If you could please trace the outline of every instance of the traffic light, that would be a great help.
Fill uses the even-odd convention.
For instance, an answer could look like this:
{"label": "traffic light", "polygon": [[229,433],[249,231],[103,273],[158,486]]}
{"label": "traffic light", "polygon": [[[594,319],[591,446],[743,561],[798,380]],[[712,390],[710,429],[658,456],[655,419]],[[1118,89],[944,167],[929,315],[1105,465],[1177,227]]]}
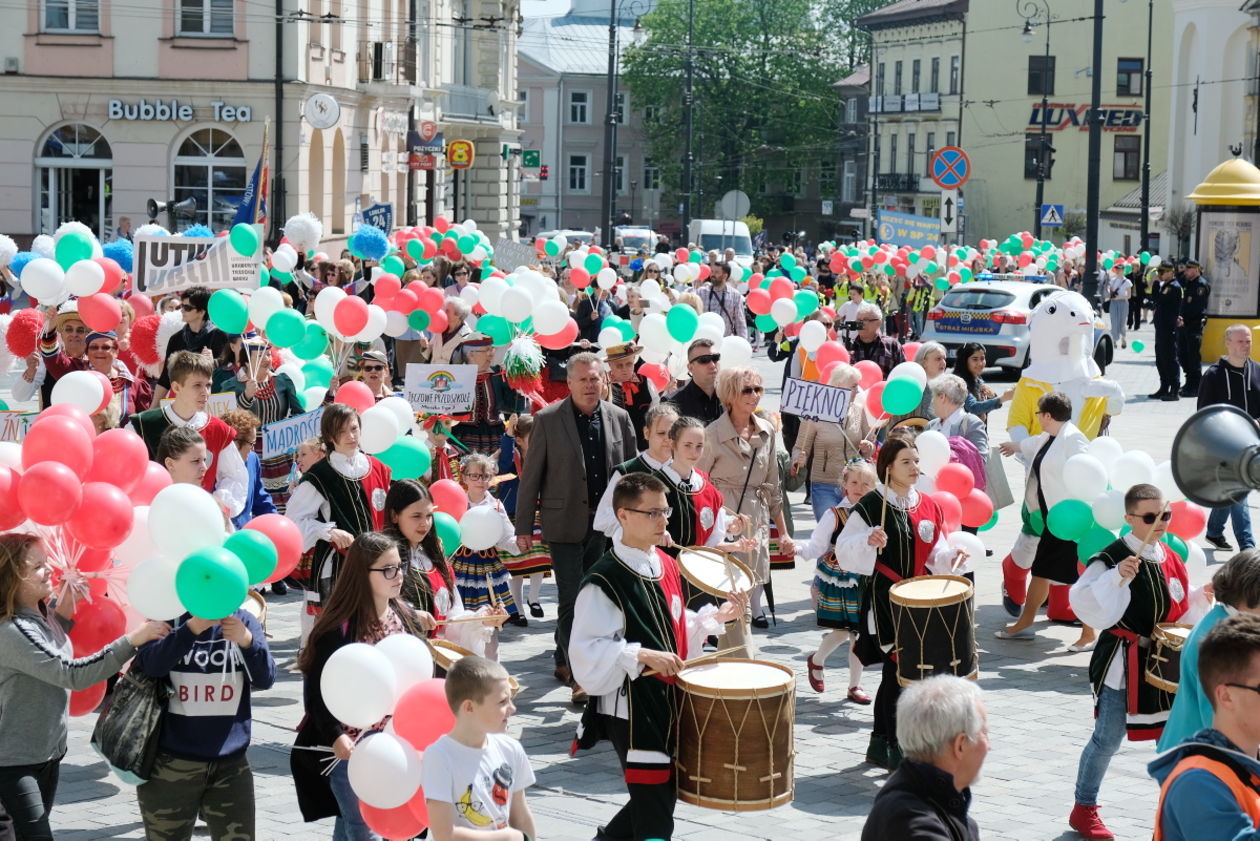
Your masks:
{"label": "traffic light", "polygon": [[549,176],[549,169],[548,165],[543,164],[540,168],[540,172],[539,174],[540,180],[544,181],[548,180]]}

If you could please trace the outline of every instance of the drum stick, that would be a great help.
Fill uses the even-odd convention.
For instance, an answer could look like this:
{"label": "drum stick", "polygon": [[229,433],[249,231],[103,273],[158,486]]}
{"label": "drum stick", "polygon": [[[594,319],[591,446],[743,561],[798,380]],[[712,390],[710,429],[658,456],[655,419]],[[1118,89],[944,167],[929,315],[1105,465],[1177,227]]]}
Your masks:
{"label": "drum stick", "polygon": [[[884,531],[887,506],[887,502],[888,488],[885,486],[882,496],[880,522],[879,528]],[[882,552],[883,547],[878,547],[876,553],[878,557]]]}
{"label": "drum stick", "polygon": [[452,624],[472,622],[484,622],[488,620],[496,620],[500,617],[491,615],[476,615],[449,619],[441,619],[435,621],[435,625],[439,626]]}
{"label": "drum stick", "polygon": [[[743,649],[743,646],[735,646],[729,648],[717,651],[683,661],[684,668],[732,654]],[[649,669],[642,672],[640,676],[651,676],[659,674],[657,670]]]}
{"label": "drum stick", "polygon": [[499,605],[498,599],[495,592],[491,573],[487,572],[485,575],[487,586],[488,586],[489,596],[492,608],[498,609]]}

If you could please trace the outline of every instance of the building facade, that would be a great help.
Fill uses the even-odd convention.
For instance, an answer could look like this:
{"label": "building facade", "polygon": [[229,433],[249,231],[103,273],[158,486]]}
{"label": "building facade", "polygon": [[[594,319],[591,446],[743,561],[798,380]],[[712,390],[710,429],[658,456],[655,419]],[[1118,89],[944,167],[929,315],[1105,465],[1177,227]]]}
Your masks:
{"label": "building facade", "polygon": [[866,189],[869,182],[868,166],[870,74],[869,64],[856,68],[852,74],[834,84],[838,95],[840,112],[837,145],[835,202],[834,206],[835,236],[843,240],[859,239],[868,235],[870,215]]}

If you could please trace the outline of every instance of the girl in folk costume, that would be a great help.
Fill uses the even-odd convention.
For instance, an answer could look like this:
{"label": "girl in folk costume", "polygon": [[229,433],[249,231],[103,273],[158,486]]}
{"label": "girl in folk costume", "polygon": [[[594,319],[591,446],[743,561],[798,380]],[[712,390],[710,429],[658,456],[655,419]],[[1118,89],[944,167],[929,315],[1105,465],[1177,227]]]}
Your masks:
{"label": "girl in folk costume", "polygon": [[503,415],[517,412],[520,399],[507,385],[501,367],[492,365],[495,349],[490,337],[479,333],[474,333],[462,344],[470,362],[478,367],[471,416],[463,420],[451,431],[471,452],[491,454],[497,450],[505,428]]}
{"label": "girl in folk costume", "polygon": [[897,674],[895,645],[896,637],[889,592],[892,585],[904,579],[929,574],[965,574],[967,553],[951,548],[946,541],[944,519],[935,502],[914,487],[920,475],[918,453],[912,441],[898,435],[891,438],[877,453],[876,471],[884,486],[862,497],[854,506],[835,544],[836,557],[844,559],[847,571],[872,577],[863,612],[865,626],[882,655],[883,673],[875,701],[873,731],[865,760],[892,771],[901,763],[901,752],[896,736],[896,704],[901,692]]}
{"label": "girl in folk costume", "polygon": [[[238,407],[253,413],[261,426],[304,413],[305,409],[294,383],[286,373],[275,373],[280,364],[280,355],[276,349],[258,337],[248,335],[228,343],[221,355],[233,368],[232,375],[221,386],[221,390],[235,393]],[[293,464],[293,456],[287,454],[263,460],[262,435],[256,438],[253,449],[259,460],[263,486],[282,513],[288,498],[288,480]]]}
{"label": "girl in folk costume", "polygon": [[1125,493],[1125,518],[1132,531],[1091,557],[1084,572],[1070,590],[1070,603],[1080,620],[1102,630],[1091,658],[1089,676],[1095,699],[1094,733],[1082,752],[1075,787],[1075,804],[1069,819],[1070,826],[1089,839],[1113,838],[1098,815],[1098,792],[1110,761],[1127,734],[1130,740],[1158,740],[1170,710],[1174,696],[1145,681],[1145,669],[1154,649],[1150,640],[1157,624],[1167,622],[1195,623],[1206,611],[1212,587],[1191,589],[1183,559],[1162,542],[1171,515],[1160,490],[1151,484],[1137,484]]}
{"label": "girl in folk costume", "polygon": [[496,512],[501,523],[501,531],[497,543],[485,549],[477,550],[461,545],[451,558],[456,585],[465,608],[474,611],[483,606],[503,606],[513,625],[528,626],[528,621],[519,611],[510,589],[509,576],[500,558],[500,552],[516,549],[515,529],[500,501],[488,492],[497,474],[494,463],[489,456],[475,453],[462,459],[463,483],[468,495],[469,511],[479,508],[488,508]]}
{"label": "girl in folk costume", "polygon": [[598,505],[592,527],[613,538],[620,527],[612,505],[612,501],[615,489],[620,480],[631,473],[649,473],[666,482],[662,470],[672,456],[670,430],[679,416],[678,408],[668,403],[661,403],[648,410],[642,435],[647,439],[647,448],[635,457],[618,465],[614,468]]}
{"label": "girl in folk costume", "polygon": [[[530,548],[522,554],[515,554],[515,550],[504,552],[500,557],[511,576],[510,589],[518,606],[528,604],[530,615],[536,618],[545,616],[538,600],[543,578],[551,575],[551,559],[549,546],[542,538],[540,510],[535,516],[533,542]],[[521,415],[509,424],[500,446],[499,465],[499,476],[511,473],[518,477],[496,485],[496,494],[510,517],[514,519],[516,514],[517,489],[523,469],[523,460],[527,455],[534,419],[532,415]],[[529,585],[528,596],[524,592],[523,583],[528,580]]]}
{"label": "girl in folk costume", "polygon": [[304,549],[314,548],[310,586],[306,591],[306,608],[302,615],[303,639],[335,583],[348,548],[360,533],[383,529],[385,501],[390,482],[390,469],[378,460],[359,450],[359,418],[354,409],[338,402],[325,405],[321,423],[321,438],[328,457],[312,465],[303,476],[288,503],[286,514],[302,531]]}
{"label": "girl in folk costume", "polygon": [[668,428],[673,458],[662,468],[671,512],[668,519],[668,536],[675,545],[661,549],[676,557],[679,547],[704,546],[728,552],[748,552],[756,545],[751,538],[727,539],[730,532],[742,533],[747,520],[746,516],[732,517],[724,505],[724,496],[696,465],[704,455],[705,425],[694,417],[680,417]]}
{"label": "girl in folk costume", "polygon": [[[327,454],[319,437],[312,437],[299,444],[295,453],[286,494],[291,495],[300,482],[303,475],[317,462],[326,458]],[[290,578],[305,588],[309,587],[311,568],[314,555],[314,547],[303,551],[301,558]]]}
{"label": "girl in folk costume", "polygon": [[826,658],[846,640],[850,641],[848,699],[866,706],[872,700],[860,685],[863,665],[856,651],[857,638],[862,629],[861,608],[869,582],[869,577],[846,570],[844,560],[836,555],[835,544],[847,522],[851,508],[866,495],[875,491],[878,483],[874,466],[868,461],[858,459],[849,463],[842,472],[843,498],[840,504],[824,512],[807,544],[797,548],[803,558],[817,557],[816,569],[811,588],[815,601],[817,622],[820,627],[832,629],[822,640],[817,650],[807,657],[809,684],[817,693],[825,689],[823,674]]}
{"label": "girl in folk costume", "polygon": [[448,416],[436,415],[427,415],[422,422],[422,426],[429,434],[429,442],[432,464],[432,480],[449,479],[456,482],[462,482],[460,463],[461,453],[449,440],[452,435],[451,428],[455,421]]}

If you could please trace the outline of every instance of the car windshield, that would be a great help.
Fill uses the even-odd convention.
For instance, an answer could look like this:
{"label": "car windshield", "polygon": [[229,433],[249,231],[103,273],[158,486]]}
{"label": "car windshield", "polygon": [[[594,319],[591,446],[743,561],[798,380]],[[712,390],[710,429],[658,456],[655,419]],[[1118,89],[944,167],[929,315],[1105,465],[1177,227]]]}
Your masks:
{"label": "car windshield", "polygon": [[752,256],[753,252],[751,240],[748,236],[730,233],[726,234],[701,234],[699,243],[702,250],[707,252],[713,250],[723,251],[727,248],[733,248],[737,255]]}
{"label": "car windshield", "polygon": [[623,234],[619,236],[623,250],[634,251],[644,248],[650,248],[653,241],[651,237],[647,235],[637,234]]}
{"label": "car windshield", "polygon": [[998,309],[1010,305],[1015,299],[1015,295],[1011,293],[997,290],[964,288],[950,291],[941,301],[941,306],[948,309],[971,310],[977,311]]}

